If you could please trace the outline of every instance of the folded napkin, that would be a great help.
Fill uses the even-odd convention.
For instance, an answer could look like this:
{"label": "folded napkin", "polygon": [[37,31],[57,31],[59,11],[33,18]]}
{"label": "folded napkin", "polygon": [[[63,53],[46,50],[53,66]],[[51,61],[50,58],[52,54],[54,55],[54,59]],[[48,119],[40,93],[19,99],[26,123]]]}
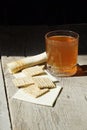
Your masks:
{"label": "folded napkin", "polygon": [[61,89],[61,86],[57,86],[57,87],[51,90],[49,90],[51,91],[37,98],[32,97],[27,93],[22,90],[24,89],[19,89],[17,92],[12,98],[25,101],[28,102],[34,103],[37,104],[49,106],[53,106],[56,100]]}
{"label": "folded napkin", "polygon": [[[42,105],[49,106],[53,106],[55,102],[56,101],[60,91],[62,87],[58,85],[58,82],[56,85],[56,88],[51,89],[50,91],[43,95],[37,98],[32,97],[32,96],[25,92],[22,88],[17,91],[13,96],[12,98],[14,99],[21,100],[26,101],[24,102],[29,102]],[[51,80],[56,82],[57,81],[59,80],[57,79],[51,75],[47,73],[47,75],[44,75],[47,77],[51,79]],[[17,78],[22,77],[24,77],[23,73],[19,72],[21,73],[15,74],[13,75]]]}

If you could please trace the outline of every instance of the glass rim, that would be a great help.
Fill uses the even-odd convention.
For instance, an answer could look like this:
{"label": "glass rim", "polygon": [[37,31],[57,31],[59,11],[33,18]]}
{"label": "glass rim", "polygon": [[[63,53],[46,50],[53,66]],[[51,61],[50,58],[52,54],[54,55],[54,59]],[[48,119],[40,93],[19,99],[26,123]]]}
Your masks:
{"label": "glass rim", "polygon": [[[53,30],[46,33],[45,36],[46,41],[48,39],[48,36],[49,34],[56,33],[58,32],[59,33],[60,32],[60,33],[63,33],[64,32],[64,33],[71,33],[71,34],[74,34],[75,36],[71,36],[71,35],[66,35],[66,36],[71,36],[71,37],[74,37],[75,39],[76,40],[79,39],[79,34],[76,32],[71,30]],[[51,40],[51,41],[55,41],[56,42],[56,40]],[[55,35],[52,35],[52,36],[55,36]],[[60,34],[61,36],[62,34]],[[50,37],[50,36],[49,36]],[[76,37],[75,37],[76,36]],[[50,40],[50,39],[49,39]]]}

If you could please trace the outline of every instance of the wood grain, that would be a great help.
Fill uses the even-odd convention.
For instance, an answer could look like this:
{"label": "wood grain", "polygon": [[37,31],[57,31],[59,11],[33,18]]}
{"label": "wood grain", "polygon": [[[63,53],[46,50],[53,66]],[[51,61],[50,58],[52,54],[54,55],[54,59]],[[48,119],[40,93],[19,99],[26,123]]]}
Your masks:
{"label": "wood grain", "polygon": [[[12,99],[12,97],[15,93],[17,90],[17,88],[15,88],[11,80],[12,79],[12,75],[8,73],[6,65],[6,63],[13,61],[15,59],[16,61],[16,57],[10,57],[2,56],[2,63],[5,79],[5,81],[7,93],[9,104],[10,111],[12,124],[13,130],[65,130],[86,130],[87,128],[87,86],[87,76],[85,75],[76,75],[72,77],[59,78],[60,82],[59,83],[63,88],[54,106],[55,107],[50,107],[38,105],[22,101],[14,99]],[[79,56],[78,62],[81,63],[81,68],[82,66],[83,65],[87,65],[87,56]],[[21,57],[17,57],[17,59],[19,58]]]}
{"label": "wood grain", "polygon": [[4,94],[6,94],[5,91],[4,85],[2,72],[1,67],[1,61],[0,63],[0,130],[11,130],[10,120],[9,115],[7,103],[6,95]]}

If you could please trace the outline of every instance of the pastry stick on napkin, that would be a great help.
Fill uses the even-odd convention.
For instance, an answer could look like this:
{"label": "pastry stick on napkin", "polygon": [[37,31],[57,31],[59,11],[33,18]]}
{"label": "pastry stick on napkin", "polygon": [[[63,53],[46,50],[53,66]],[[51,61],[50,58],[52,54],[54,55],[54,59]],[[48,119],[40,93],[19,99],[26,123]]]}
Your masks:
{"label": "pastry stick on napkin", "polygon": [[39,64],[46,62],[47,58],[46,52],[43,52],[43,53],[33,56],[24,58],[13,62],[7,64],[8,67],[10,72],[13,73],[15,73],[27,67],[29,67]]}

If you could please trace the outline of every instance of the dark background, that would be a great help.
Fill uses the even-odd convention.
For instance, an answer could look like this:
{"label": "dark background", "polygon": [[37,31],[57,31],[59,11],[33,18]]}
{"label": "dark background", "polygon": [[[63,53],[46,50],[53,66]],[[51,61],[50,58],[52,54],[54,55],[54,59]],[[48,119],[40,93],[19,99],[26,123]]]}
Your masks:
{"label": "dark background", "polygon": [[46,0],[31,0],[25,1],[27,0],[22,1],[16,0],[3,0],[2,4],[0,1],[0,55],[25,55],[25,56],[30,55],[37,54],[42,52],[45,51],[45,44],[44,37],[47,32],[51,30],[59,29],[63,29],[72,30],[78,33],[79,33],[80,37],[79,42],[79,54],[87,54],[87,7],[86,0],[68,0],[70,1],[64,0],[56,0],[50,1]]}
{"label": "dark background", "polygon": [[12,0],[6,0],[8,1],[3,1],[3,3],[0,2],[0,25],[44,25],[42,24],[49,25],[55,25],[66,24],[87,23],[87,6],[86,1],[82,0],[77,1],[71,0],[70,1],[64,0],[66,1],[58,0],[48,1],[39,0],[41,1],[35,0],[24,1]]}

